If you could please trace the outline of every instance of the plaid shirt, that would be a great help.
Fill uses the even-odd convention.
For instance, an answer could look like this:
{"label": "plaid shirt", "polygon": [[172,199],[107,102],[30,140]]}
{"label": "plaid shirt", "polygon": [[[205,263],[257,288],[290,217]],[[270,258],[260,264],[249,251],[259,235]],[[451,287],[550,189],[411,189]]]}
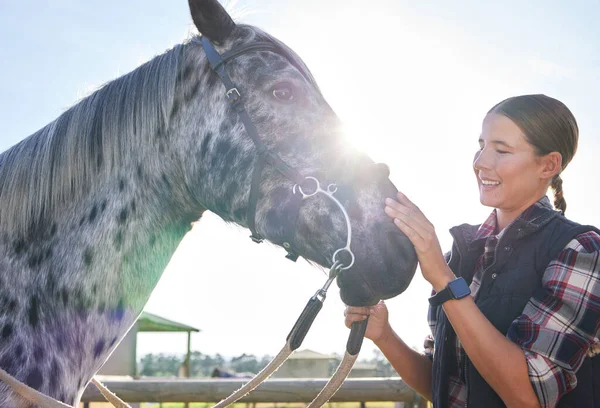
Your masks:
{"label": "plaid shirt", "polygon": [[[600,261],[600,236],[594,232],[587,232],[579,235],[569,242],[553,261],[546,268],[542,280],[547,295],[542,299],[532,298],[525,307],[523,314],[513,321],[506,337],[522,348],[526,357],[530,380],[542,407],[555,407],[562,396],[575,388],[577,382],[575,374],[586,356],[600,355]],[[496,209],[478,229],[475,240],[485,239],[485,249],[478,261],[470,288],[472,297],[476,296],[480,286],[483,270],[493,262],[495,248],[504,230],[498,233]],[[467,389],[460,366],[465,352],[457,337],[456,349],[459,371],[450,375],[449,384],[449,408],[466,407]],[[535,219],[540,210],[552,208],[548,198],[544,197],[521,214],[520,218],[526,221]],[[435,316],[429,312],[429,324],[434,334],[436,325]],[[425,340],[430,349],[431,338]]]}

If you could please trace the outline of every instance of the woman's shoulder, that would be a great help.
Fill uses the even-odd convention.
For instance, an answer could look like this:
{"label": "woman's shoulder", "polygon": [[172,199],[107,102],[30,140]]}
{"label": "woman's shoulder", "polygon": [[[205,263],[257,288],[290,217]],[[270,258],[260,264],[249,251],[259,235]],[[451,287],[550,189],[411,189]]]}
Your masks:
{"label": "woman's shoulder", "polygon": [[564,249],[569,249],[573,250],[577,252],[582,252],[587,253],[600,252],[600,235],[597,230],[588,230],[590,231],[583,232],[574,237],[567,245]]}

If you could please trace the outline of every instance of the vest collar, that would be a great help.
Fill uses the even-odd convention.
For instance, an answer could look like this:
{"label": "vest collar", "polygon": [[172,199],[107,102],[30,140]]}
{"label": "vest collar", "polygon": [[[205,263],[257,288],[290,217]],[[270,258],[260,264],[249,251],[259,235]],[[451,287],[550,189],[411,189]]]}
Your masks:
{"label": "vest collar", "polygon": [[[554,210],[547,196],[544,196],[521,214],[503,231],[503,235],[508,236],[503,239],[517,240],[522,239],[534,233],[545,226],[554,218],[560,214],[560,211]],[[451,227],[450,232],[459,248],[464,248],[469,251],[480,251],[484,248],[486,240],[492,234],[478,234],[481,225],[475,225],[463,224],[452,228]],[[496,222],[495,209],[485,222]],[[493,226],[490,230],[494,230]]]}

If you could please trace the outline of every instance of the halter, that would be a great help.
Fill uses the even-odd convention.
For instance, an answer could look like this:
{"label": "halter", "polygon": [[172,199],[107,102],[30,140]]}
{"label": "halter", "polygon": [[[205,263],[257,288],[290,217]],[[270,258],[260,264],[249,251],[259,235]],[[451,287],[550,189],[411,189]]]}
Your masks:
{"label": "halter", "polygon": [[[238,115],[257,150],[257,159],[253,173],[248,205],[247,220],[248,226],[252,233],[251,239],[259,244],[263,239],[256,230],[256,208],[262,171],[266,163],[270,164],[286,177],[295,183],[292,190],[296,212],[293,217],[297,218],[301,203],[306,199],[321,194],[333,201],[344,215],[347,228],[347,240],[345,246],[335,251],[332,257],[332,264],[327,281],[310,299],[288,336],[284,347],[274,359],[252,379],[241,388],[212,408],[222,408],[231,404],[250,392],[270,376],[301,344],[322,306],[328,289],[339,273],[352,267],[356,258],[350,248],[352,236],[350,218],[345,208],[335,196],[338,187],[334,184],[329,184],[326,189],[322,188],[318,179],[310,176],[304,177],[295,169],[286,164],[279,156],[270,151],[260,139],[255,126],[245,108],[241,94],[229,76],[225,68],[227,62],[247,52],[256,51],[268,51],[280,54],[280,50],[271,43],[258,42],[219,54],[209,39],[203,36],[199,38],[212,69],[216,72],[226,89],[225,95]],[[353,323],[343,359],[335,373],[325,387],[309,405],[308,408],[319,407],[328,401],[343,383],[357,358],[361,347],[368,321],[368,320]],[[295,219],[292,219],[282,244],[288,252],[287,258],[295,261],[298,257],[293,244],[296,226]],[[346,251],[350,257],[350,262],[345,266],[339,256]]]}
{"label": "halter", "polygon": [[348,269],[354,264],[354,255],[350,249],[351,239],[351,226],[349,217],[344,207],[334,196],[338,186],[334,184],[329,184],[326,190],[322,189],[318,180],[313,177],[305,177],[298,171],[286,163],[276,154],[270,151],[260,138],[257,130],[245,107],[241,93],[231,79],[226,69],[226,63],[248,52],[257,51],[268,51],[280,54],[280,50],[270,42],[255,42],[236,49],[219,54],[210,40],[202,35],[200,40],[211,68],[220,78],[226,90],[225,95],[233,108],[238,115],[248,135],[255,145],[257,152],[257,157],[253,172],[246,217],[248,226],[251,232],[250,238],[257,243],[261,243],[265,239],[256,231],[256,209],[259,192],[259,187],[264,167],[268,163],[295,184],[292,190],[293,194],[292,207],[294,211],[294,218],[288,221],[288,228],[281,244],[288,253],[287,258],[296,261],[298,257],[294,244],[294,239],[296,226],[295,219],[298,214],[302,201],[318,194],[324,195],[332,200],[342,212],[346,221],[348,237],[346,246],[337,250],[332,257],[331,263],[335,264],[342,252],[347,252],[351,258],[349,264],[341,268],[344,270]]}

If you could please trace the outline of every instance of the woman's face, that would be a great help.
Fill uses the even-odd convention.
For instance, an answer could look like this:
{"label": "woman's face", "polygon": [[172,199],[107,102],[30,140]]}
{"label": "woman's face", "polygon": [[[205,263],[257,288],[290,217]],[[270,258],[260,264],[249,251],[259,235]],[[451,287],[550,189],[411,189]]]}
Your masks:
{"label": "woman's face", "polygon": [[526,139],[522,131],[513,121],[502,115],[493,113],[487,115],[483,122],[481,135],[479,140],[480,150],[476,153],[473,164],[475,174],[477,178],[481,204],[518,215],[544,195],[547,189],[547,179],[542,178],[543,166],[542,160],[536,155],[534,148]]}

